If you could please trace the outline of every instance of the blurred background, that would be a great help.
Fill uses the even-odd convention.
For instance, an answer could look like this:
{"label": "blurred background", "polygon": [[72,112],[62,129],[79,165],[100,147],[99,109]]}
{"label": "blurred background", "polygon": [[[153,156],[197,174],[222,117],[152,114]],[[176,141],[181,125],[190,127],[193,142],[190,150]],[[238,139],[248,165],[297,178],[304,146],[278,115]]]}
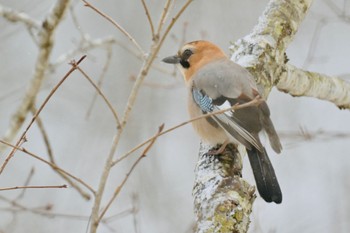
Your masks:
{"label": "blurred background", "polygon": [[[340,110],[331,103],[311,98],[300,97],[296,98],[273,89],[268,100],[275,126],[280,134],[284,149],[278,157],[269,147],[268,150],[284,195],[283,203],[279,205],[265,203],[259,196],[256,200],[251,220],[250,232],[281,232],[285,233],[304,232],[309,233],[350,232],[350,155],[349,151],[350,115],[349,110]],[[203,39],[212,41],[229,53],[229,44],[249,34],[267,5],[268,0],[222,0],[218,1],[194,1],[177,22],[167,39],[141,89],[116,155],[120,156],[155,133],[162,122],[168,128],[189,119],[186,102],[186,90],[179,73],[175,72],[173,67],[162,63],[161,59],[176,52],[184,41]],[[146,158],[141,161],[107,214],[112,217],[101,225],[98,232],[141,233],[190,233],[194,222],[192,191],[194,172],[200,141],[189,124],[175,131],[160,137]],[[66,13],[55,34],[53,53],[50,60],[52,67],[36,100],[36,106],[40,105],[50,91],[70,68],[68,61],[88,54],[81,66],[94,80],[98,80],[107,62],[110,62],[101,88],[121,115],[142,61],[135,56],[136,50],[126,37],[104,19],[78,1],[72,1],[72,8]],[[101,173],[116,130],[113,116],[99,96],[93,106],[94,88],[76,71],[60,88],[40,115],[47,132],[57,164],[97,188]],[[290,63],[302,68],[349,79],[350,1],[344,0],[316,0],[287,51]],[[8,233],[33,232],[85,232],[93,202],[84,200],[74,188],[27,190],[23,197],[16,199],[23,207],[20,211],[8,202],[21,194],[20,190],[0,192],[0,232]],[[0,17],[0,137],[4,136],[9,127],[12,116],[18,107],[33,74],[38,51],[37,46],[23,24],[10,22]],[[151,34],[141,1],[93,1],[92,3],[113,18],[135,38],[146,52],[151,44]],[[48,166],[18,151],[0,178],[0,187],[19,186],[24,184],[30,173],[35,170],[29,185],[58,185],[66,183]],[[39,1],[0,0],[0,4],[25,13],[38,20],[43,20],[56,1],[51,0]],[[110,176],[102,205],[105,204],[141,152],[138,151],[122,162],[116,165]],[[81,31],[92,39],[114,37],[119,43],[79,52],[61,63],[59,57],[81,45]],[[34,125],[28,133],[25,148],[47,159],[46,147],[39,129]],[[155,24],[159,19],[165,1],[147,0],[150,12]],[[254,181],[247,158],[244,158],[244,177],[253,185]],[[178,0],[168,19],[167,24],[185,0]],[[53,216],[36,214],[33,210],[49,208]],[[32,118],[29,114],[21,132]],[[2,163],[8,148],[0,157]]]}

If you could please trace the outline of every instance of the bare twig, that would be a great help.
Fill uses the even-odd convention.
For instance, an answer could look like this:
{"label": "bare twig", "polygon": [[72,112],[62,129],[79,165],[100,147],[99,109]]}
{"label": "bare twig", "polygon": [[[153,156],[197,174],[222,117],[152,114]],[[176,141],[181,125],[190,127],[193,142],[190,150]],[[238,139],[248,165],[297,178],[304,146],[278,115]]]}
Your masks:
{"label": "bare twig", "polygon": [[125,210],[118,213],[102,219],[102,222],[107,223],[109,223],[121,218],[128,216],[129,216],[129,215],[134,213],[134,209],[133,208],[129,208]]}
{"label": "bare twig", "polygon": [[[36,120],[37,125],[43,137],[44,143],[46,147],[48,156],[51,163],[56,165],[57,167],[57,164],[54,158],[53,152],[50,141],[49,140],[48,135],[46,131],[43,123],[40,117],[38,116]],[[66,175],[59,170],[55,167],[53,167],[53,170],[57,172],[63,179],[67,181],[69,185],[77,191],[78,191],[81,196],[85,199],[88,200],[91,198],[90,195],[83,190]],[[34,115],[37,111],[33,104],[32,108],[32,112]]]}
{"label": "bare twig", "polygon": [[[52,71],[58,66],[64,63],[68,60],[82,52],[87,52],[90,50],[98,48],[107,48],[112,45],[117,45],[124,49],[128,52],[133,55],[138,59],[142,61],[146,60],[145,59],[144,55],[140,54],[127,46],[120,41],[115,38],[111,37],[108,37],[100,39],[92,39],[88,36],[84,36],[77,44],[78,44],[76,48],[72,49],[65,53],[61,55],[52,63],[50,63],[49,68]],[[174,72],[170,72],[166,69],[156,64],[152,64],[152,68],[156,70],[165,74],[170,74],[171,76]]]}
{"label": "bare twig", "polygon": [[91,4],[85,0],[81,0],[86,4],[84,5],[92,9],[97,13],[106,19],[122,32],[135,46],[143,56],[145,53],[141,47],[133,37],[121,26],[109,16],[101,11]]}
{"label": "bare twig", "polygon": [[307,56],[304,62],[303,67],[305,69],[307,69],[314,59],[314,55],[318,44],[318,40],[320,39],[320,34],[322,30],[326,24],[326,20],[324,19],[322,19],[318,21],[314,31],[313,34],[308,51]]}
{"label": "bare twig", "polygon": [[114,38],[112,37],[100,38],[96,39],[92,39],[87,36],[85,36],[81,38],[81,40],[76,44],[78,44],[76,48],[72,49],[65,53],[60,55],[52,64],[51,62],[48,69],[53,70],[58,66],[64,63],[69,60],[73,57],[81,53],[82,52],[87,52],[90,50],[97,48],[104,48],[109,46],[113,44],[117,44],[126,49],[129,51],[133,51],[131,50],[130,50],[120,42]]}
{"label": "bare twig", "polygon": [[[77,69],[79,64],[83,61],[86,56],[84,56],[80,58],[78,62],[72,61],[71,63],[72,67],[65,75],[60,81],[51,91],[37,111],[32,118],[31,122],[29,124],[25,130],[22,134],[20,138],[15,145],[16,147],[20,145],[21,143],[25,141],[25,138],[28,131],[40,113],[46,105],[52,96],[62,84],[70,75],[73,71]],[[14,147],[6,158],[0,169],[0,174],[1,174],[11,158],[12,158],[17,149]]]}
{"label": "bare twig", "polygon": [[170,31],[175,23],[178,19],[191,3],[194,0],[187,0],[186,2],[178,12],[171,20],[171,21],[165,31],[160,41],[160,45],[162,44]]}
{"label": "bare twig", "polygon": [[[34,167],[32,167],[28,175],[26,180],[25,181],[23,186],[28,186],[33,176],[35,171]],[[24,196],[26,189],[22,189],[22,192],[13,200],[20,200]]]}
{"label": "bare twig", "polygon": [[78,30],[80,34],[80,35],[82,38],[85,37],[85,34],[80,25],[76,16],[74,9],[74,5],[72,3],[69,8],[70,12],[70,14],[72,18],[73,23],[77,31]]}
{"label": "bare twig", "polygon": [[139,74],[135,81],[134,86],[129,96],[129,97],[122,122],[122,126],[124,126],[125,125],[136,99],[137,94],[140,87],[143,82],[144,79],[148,73],[149,69],[160,49],[165,39],[173,26],[177,20],[184,11],[193,0],[188,0],[179,11],[172,20],[166,29],[160,40],[155,44],[152,45],[152,50],[149,57],[146,61]]}
{"label": "bare twig", "polygon": [[140,70],[130,94],[124,111],[124,115],[121,122],[121,126],[114,137],[110,151],[106,160],[104,169],[101,176],[98,189],[96,195],[91,217],[92,221],[90,231],[90,233],[96,233],[100,221],[99,212],[100,206],[102,198],[105,188],[108,177],[111,169],[114,156],[123,131],[135,102],[139,90],[146,76],[164,41],[170,30],[177,20],[187,7],[193,0],[187,0],[187,1],[180,10],[171,21],[160,40],[154,40],[151,46],[151,49],[143,65]]}
{"label": "bare twig", "polygon": [[[183,85],[179,85],[181,84],[179,82],[175,82],[168,84],[162,84],[155,82],[148,81],[144,81],[143,84],[145,86],[152,88],[167,89],[171,89],[183,87]],[[136,81],[136,77],[133,75],[131,75],[129,80]]]}
{"label": "bare twig", "polygon": [[[107,53],[106,60],[104,66],[102,70],[102,72],[98,80],[97,85],[98,89],[101,89],[102,84],[107,72],[108,68],[109,68],[112,56],[112,48],[110,47],[106,49]],[[90,105],[86,114],[86,118],[90,118],[89,117],[93,108],[98,95],[98,91],[95,92]]]}
{"label": "bare twig", "polygon": [[75,180],[84,186],[88,189],[94,194],[95,194],[95,192],[93,188],[85,182],[79,178],[73,175],[54,164],[42,158],[27,150],[21,147],[16,146],[2,140],[0,140],[0,143],[4,144],[22,152],[48,165],[54,169],[56,169],[73,179]]}
{"label": "bare twig", "polygon": [[145,2],[145,0],[141,0],[143,6],[148,20],[151,30],[152,38],[155,39],[155,33],[153,24],[149,11]]}
{"label": "bare twig", "polygon": [[24,87],[25,89],[25,86],[23,85],[19,86],[21,87],[17,87],[11,90],[6,93],[3,93],[0,97],[0,102],[4,101],[5,100],[11,96],[19,93],[21,89],[22,91]]}
{"label": "bare twig", "polygon": [[28,212],[49,218],[56,217],[71,219],[87,221],[89,218],[88,216],[77,215],[60,213],[56,213],[49,211],[52,208],[46,208],[42,209],[34,208],[27,207],[20,203],[16,201],[11,200],[5,197],[0,195],[0,200],[1,200],[9,204],[15,208],[11,208],[1,209],[0,210],[7,211],[17,212],[20,211],[24,211]]}
{"label": "bare twig", "polygon": [[118,128],[120,128],[121,124],[120,120],[119,119],[118,115],[116,111],[113,107],[111,103],[103,93],[99,87],[94,82],[80,67],[77,67],[77,68],[90,83],[95,89],[98,93],[103,99],[112,113],[116,121],[117,127]]}
{"label": "bare twig", "polygon": [[246,103],[237,105],[217,111],[216,111],[199,116],[183,122],[161,132],[158,136],[154,136],[141,143],[135,147],[113,162],[112,165],[113,166],[120,162],[126,158],[131,154],[139,149],[151,141],[154,140],[155,137],[159,137],[172,131],[183,126],[195,121],[215,115],[224,113],[225,112],[232,110],[236,110],[244,108],[251,106],[254,106],[260,104],[262,100],[260,96],[257,96],[256,98]]}
{"label": "bare twig", "polygon": [[149,143],[149,144],[142,153],[139,157],[134,163],[131,167],[129,171],[126,175],[124,179],[120,185],[116,188],[112,197],[109,201],[105,208],[102,211],[99,217],[99,222],[102,219],[107,211],[118,195],[127,181],[129,177],[135,168],[141,160],[141,159],[145,157],[154,144],[157,138],[158,138],[164,127],[164,124],[162,124],[159,128],[157,133]]}
{"label": "bare twig", "polygon": [[[164,8],[162,12],[162,14],[160,18],[160,20],[158,24],[158,27],[156,33],[156,37],[159,37],[160,34],[163,26],[165,22],[166,18],[167,15],[169,11],[169,7],[171,2],[171,0],[167,0],[165,4]],[[157,39],[159,38],[154,38]]]}
{"label": "bare twig", "polygon": [[299,131],[295,130],[296,131],[278,131],[278,135],[282,138],[290,139],[295,140],[299,140],[303,142],[308,141],[313,141],[317,140],[322,141],[326,141],[344,139],[350,138],[350,132],[332,131],[320,129],[316,130],[309,130],[304,127],[300,127]]}
{"label": "bare twig", "polygon": [[[25,93],[21,103],[14,114],[12,118],[10,127],[6,134],[4,138],[5,141],[12,141],[24,122],[32,104],[33,104],[36,97],[39,92],[44,79],[49,62],[49,58],[53,47],[54,32],[57,27],[63,16],[65,11],[69,4],[69,0],[57,0],[50,13],[46,17],[44,21],[40,23],[41,27],[39,34],[39,50],[34,72],[34,75],[30,83],[28,88]],[[1,167],[0,174],[2,173],[3,167]],[[3,149],[0,146],[0,153]]]}
{"label": "bare twig", "polygon": [[18,189],[43,189],[60,188],[67,188],[67,185],[57,185],[55,186],[16,186],[12,187],[0,188],[0,191],[17,190]]}
{"label": "bare twig", "polygon": [[132,214],[133,218],[133,222],[135,233],[138,233],[139,231],[139,227],[137,218],[137,214],[139,210],[139,197],[135,192],[132,196],[132,207],[133,205],[132,210],[133,210]]}

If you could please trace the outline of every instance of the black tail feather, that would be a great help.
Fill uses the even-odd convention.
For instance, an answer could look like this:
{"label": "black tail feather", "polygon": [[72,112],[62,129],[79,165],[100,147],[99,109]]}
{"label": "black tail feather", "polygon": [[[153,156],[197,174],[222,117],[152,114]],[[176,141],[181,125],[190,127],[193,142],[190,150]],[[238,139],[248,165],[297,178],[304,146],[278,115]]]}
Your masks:
{"label": "black tail feather", "polygon": [[251,149],[247,149],[247,151],[250,162],[254,175],[258,191],[261,197],[267,202],[274,202],[278,204],[282,202],[282,193],[276,176],[272,165],[265,150],[262,152],[253,147]]}

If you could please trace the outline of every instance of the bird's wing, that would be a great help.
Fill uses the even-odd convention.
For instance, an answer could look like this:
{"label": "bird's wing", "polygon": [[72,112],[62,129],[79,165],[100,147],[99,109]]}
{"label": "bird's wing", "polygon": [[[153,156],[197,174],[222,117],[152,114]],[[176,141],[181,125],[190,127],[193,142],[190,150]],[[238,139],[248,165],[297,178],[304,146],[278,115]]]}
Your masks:
{"label": "bird's wing", "polygon": [[[194,100],[203,112],[210,112],[232,106],[237,103],[241,104],[254,99],[257,94],[256,86],[251,75],[247,70],[231,61],[228,59],[220,59],[204,66],[193,76],[192,91]],[[214,115],[212,118],[230,135],[249,149],[253,146],[260,151],[264,150],[256,135],[261,131],[262,127],[260,119],[260,111],[256,106],[252,106],[235,111],[228,111],[223,114]]]}
{"label": "bird's wing", "polygon": [[[237,118],[232,110],[229,110],[223,113],[212,115],[211,118],[223,129],[232,137],[249,149],[253,146],[260,151],[263,151],[262,146],[258,140],[242,125],[244,125],[239,118]],[[235,104],[236,100],[221,96],[215,99],[210,96],[203,89],[199,89],[193,85],[192,90],[192,95],[194,101],[202,111],[204,114],[212,112],[221,110],[226,108],[231,107]]]}

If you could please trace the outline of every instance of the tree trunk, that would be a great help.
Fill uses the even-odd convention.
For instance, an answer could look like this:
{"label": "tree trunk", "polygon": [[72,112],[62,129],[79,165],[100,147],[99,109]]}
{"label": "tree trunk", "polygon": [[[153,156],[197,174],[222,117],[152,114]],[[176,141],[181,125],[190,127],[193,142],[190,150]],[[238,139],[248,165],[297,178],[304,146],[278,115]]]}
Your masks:
{"label": "tree trunk", "polygon": [[222,233],[229,232],[233,232],[242,233],[247,232],[250,221],[249,216],[252,210],[252,206],[255,199],[255,188],[247,183],[242,177],[242,162],[240,154],[233,144],[228,145],[223,153],[219,155],[211,155],[207,153],[211,148],[201,143],[199,159],[195,170],[196,174],[193,191],[195,212],[197,216],[197,233],[218,232]]}

